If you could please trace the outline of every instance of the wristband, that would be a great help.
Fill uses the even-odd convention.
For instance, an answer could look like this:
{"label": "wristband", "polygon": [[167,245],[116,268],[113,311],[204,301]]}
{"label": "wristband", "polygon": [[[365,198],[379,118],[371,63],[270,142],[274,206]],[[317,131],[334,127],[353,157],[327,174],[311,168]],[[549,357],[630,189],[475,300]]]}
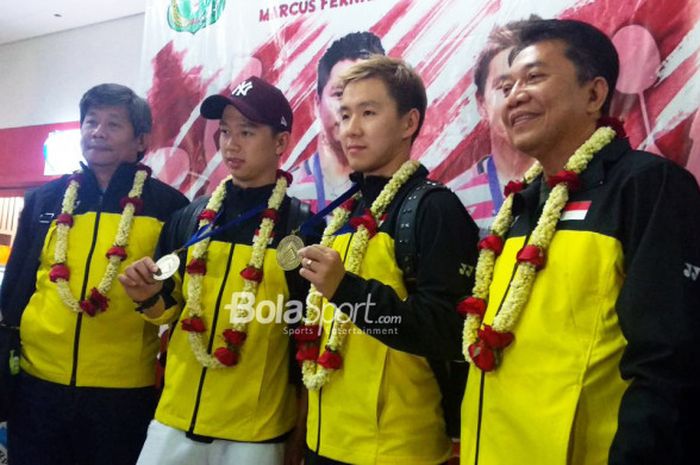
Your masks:
{"label": "wristband", "polygon": [[157,293],[150,297],[142,301],[134,301],[138,305],[135,310],[141,314],[143,311],[152,307],[157,303],[161,296],[161,292],[157,292]]}

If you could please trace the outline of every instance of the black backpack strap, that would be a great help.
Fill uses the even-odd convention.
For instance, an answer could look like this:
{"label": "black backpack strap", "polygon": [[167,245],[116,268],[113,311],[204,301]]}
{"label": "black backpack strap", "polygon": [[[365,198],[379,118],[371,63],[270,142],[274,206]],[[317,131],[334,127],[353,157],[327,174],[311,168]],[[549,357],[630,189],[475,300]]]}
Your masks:
{"label": "black backpack strap", "polygon": [[[415,292],[417,285],[417,269],[420,258],[420,252],[417,247],[416,240],[417,213],[421,202],[429,193],[449,189],[442,184],[424,178],[407,194],[399,208],[395,229],[395,255],[397,262],[403,273],[404,285],[409,293]],[[447,434],[453,438],[460,438],[460,417],[461,403],[466,383],[468,364],[461,362],[427,359],[428,363],[433,371],[442,395],[441,401]]]}
{"label": "black backpack strap", "polygon": [[416,243],[416,231],[417,213],[420,203],[427,194],[441,190],[448,190],[445,186],[437,182],[427,179],[423,179],[413,187],[413,188],[405,197],[399,209],[396,221],[395,232],[395,256],[398,264],[403,273],[403,277],[404,283],[409,293],[415,291],[416,281],[416,274],[420,252],[417,248]]}
{"label": "black backpack strap", "polygon": [[301,201],[295,197],[290,197],[289,212],[287,220],[286,231],[290,232],[297,228],[306,220],[311,216],[310,205]]}

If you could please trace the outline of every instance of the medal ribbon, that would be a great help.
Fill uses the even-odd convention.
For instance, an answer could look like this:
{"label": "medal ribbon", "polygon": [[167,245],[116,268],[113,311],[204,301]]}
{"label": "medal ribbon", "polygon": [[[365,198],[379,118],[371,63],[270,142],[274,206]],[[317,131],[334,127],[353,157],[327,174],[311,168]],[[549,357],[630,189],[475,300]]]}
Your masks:
{"label": "medal ribbon", "polygon": [[314,236],[315,228],[322,219],[347,200],[351,198],[360,188],[359,184],[355,183],[351,187],[323,209],[304,222],[297,230],[302,236]]}
{"label": "medal ribbon", "polygon": [[267,208],[266,204],[261,204],[254,207],[232,220],[219,227],[215,228],[213,226],[219,218],[223,211],[224,208],[220,209],[213,221],[209,224],[199,228],[185,244],[171,253],[176,254],[199,242],[222,232],[230,229],[254,217]]}

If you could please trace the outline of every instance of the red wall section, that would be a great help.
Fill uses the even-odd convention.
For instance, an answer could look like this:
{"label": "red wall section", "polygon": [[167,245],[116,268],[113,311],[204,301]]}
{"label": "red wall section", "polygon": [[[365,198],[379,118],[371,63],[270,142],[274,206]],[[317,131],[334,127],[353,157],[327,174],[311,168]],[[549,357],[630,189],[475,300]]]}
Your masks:
{"label": "red wall section", "polygon": [[79,122],[71,122],[3,129],[0,129],[0,197],[21,195],[28,188],[40,185],[56,177],[43,175],[44,165],[43,144],[51,131],[58,130],[74,129],[79,128]]}

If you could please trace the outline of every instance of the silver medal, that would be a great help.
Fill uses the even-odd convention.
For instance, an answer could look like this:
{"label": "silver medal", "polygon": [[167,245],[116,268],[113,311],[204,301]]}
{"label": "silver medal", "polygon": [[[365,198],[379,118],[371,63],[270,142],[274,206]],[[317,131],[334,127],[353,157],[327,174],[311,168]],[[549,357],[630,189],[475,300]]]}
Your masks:
{"label": "silver medal", "polygon": [[154,274],[153,277],[156,280],[165,280],[174,275],[177,271],[179,267],[180,263],[179,257],[175,254],[171,253],[160,258],[156,263],[159,271]]}

